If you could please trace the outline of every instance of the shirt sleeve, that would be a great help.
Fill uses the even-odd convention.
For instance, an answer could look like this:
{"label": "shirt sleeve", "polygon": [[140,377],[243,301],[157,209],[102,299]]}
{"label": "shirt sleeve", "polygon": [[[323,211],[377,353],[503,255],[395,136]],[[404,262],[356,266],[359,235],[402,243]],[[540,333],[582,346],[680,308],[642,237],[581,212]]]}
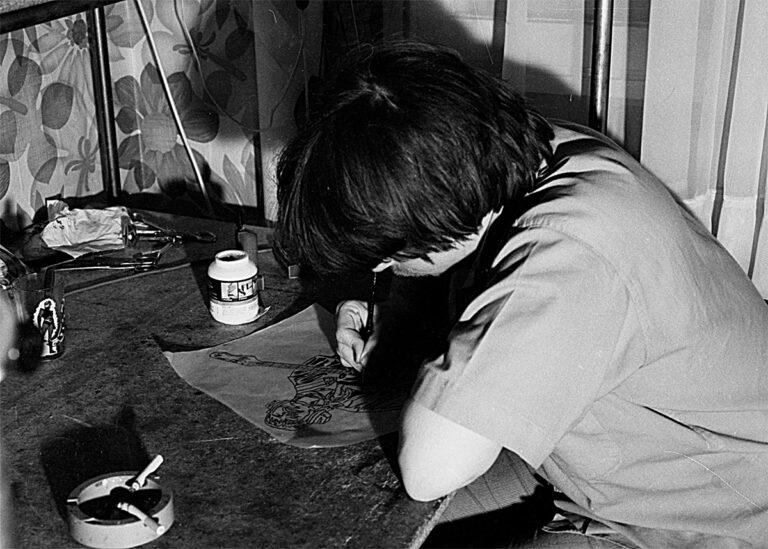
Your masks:
{"label": "shirt sleeve", "polygon": [[535,468],[539,467],[571,425],[579,420],[591,402],[610,389],[628,371],[627,356],[638,357],[630,348],[638,346],[637,325],[630,306],[631,300],[626,285],[609,263],[587,245],[546,228],[533,228],[516,233],[497,257],[491,276],[491,283],[466,308],[451,333],[447,353],[421,367],[412,398],[427,408],[514,451]]}

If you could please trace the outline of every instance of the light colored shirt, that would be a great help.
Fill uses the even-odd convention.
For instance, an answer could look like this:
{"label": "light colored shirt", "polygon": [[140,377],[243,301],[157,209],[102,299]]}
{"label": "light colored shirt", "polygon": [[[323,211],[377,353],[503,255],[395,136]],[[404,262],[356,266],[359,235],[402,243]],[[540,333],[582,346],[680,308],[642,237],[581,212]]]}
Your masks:
{"label": "light colored shirt", "polygon": [[451,333],[447,353],[423,366],[414,389],[415,401],[517,453],[587,513],[616,526],[637,542],[648,547],[673,546],[739,546],[739,540],[761,546],[768,544],[768,307],[739,266],[698,220],[677,203],[665,186],[614,144],[583,128],[556,126],[554,161],[521,205],[507,205],[481,243],[467,285],[472,296]]}

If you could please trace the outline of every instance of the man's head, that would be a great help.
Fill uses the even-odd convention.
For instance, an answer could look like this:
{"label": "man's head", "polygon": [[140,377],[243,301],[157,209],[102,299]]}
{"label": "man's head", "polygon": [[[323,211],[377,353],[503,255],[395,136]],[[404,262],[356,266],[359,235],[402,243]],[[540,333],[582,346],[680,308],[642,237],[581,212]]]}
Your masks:
{"label": "man's head", "polygon": [[453,51],[421,44],[394,43],[358,52],[325,89],[308,124],[284,150],[278,163],[279,245],[293,259],[321,273],[370,270],[387,258],[398,260],[427,259],[430,252],[443,252],[476,233],[486,215],[531,190],[541,161],[550,158],[552,130],[543,119],[526,108],[521,98],[502,82],[463,63]]}

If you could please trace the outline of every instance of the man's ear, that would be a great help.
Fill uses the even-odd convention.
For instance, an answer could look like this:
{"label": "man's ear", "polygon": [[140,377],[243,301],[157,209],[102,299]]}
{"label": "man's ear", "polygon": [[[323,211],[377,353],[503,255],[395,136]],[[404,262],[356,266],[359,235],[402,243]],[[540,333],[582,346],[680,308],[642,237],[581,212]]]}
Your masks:
{"label": "man's ear", "polygon": [[372,271],[377,273],[386,270],[386,269],[391,267],[394,262],[395,261],[391,258],[385,258],[376,266],[372,269]]}

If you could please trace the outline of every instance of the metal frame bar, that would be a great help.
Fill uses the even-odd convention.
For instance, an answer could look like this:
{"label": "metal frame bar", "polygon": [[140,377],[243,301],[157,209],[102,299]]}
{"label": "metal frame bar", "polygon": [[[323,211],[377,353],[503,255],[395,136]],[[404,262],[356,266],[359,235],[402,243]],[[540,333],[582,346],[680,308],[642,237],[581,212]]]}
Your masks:
{"label": "metal frame bar", "polygon": [[506,18],[507,14],[508,0],[494,0],[493,29],[491,47],[494,74],[499,77],[502,76],[504,61],[506,33]]}
{"label": "metal frame bar", "polygon": [[604,133],[607,129],[607,116],[609,92],[613,14],[614,0],[595,0],[595,14],[593,30],[592,59],[592,70],[590,87],[589,110],[589,127]]}
{"label": "metal frame bar", "polygon": [[103,7],[98,7],[87,11],[86,16],[88,27],[92,76],[94,92],[95,111],[99,138],[99,147],[102,165],[102,176],[107,204],[117,204],[120,194],[120,181],[113,97],[111,84],[112,80],[109,64],[108,43],[106,32],[105,16]]}
{"label": "metal frame bar", "polygon": [[14,31],[26,27],[46,22],[117,2],[122,0],[49,0],[26,6],[22,8],[6,10],[2,9],[2,2],[0,2],[0,34]]}

